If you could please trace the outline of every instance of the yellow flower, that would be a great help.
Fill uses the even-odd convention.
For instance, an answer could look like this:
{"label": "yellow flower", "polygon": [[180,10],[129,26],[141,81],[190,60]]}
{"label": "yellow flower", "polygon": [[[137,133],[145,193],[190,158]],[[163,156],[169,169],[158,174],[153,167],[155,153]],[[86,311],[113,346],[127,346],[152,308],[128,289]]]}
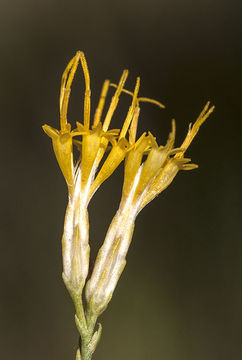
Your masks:
{"label": "yellow flower", "polygon": [[[83,52],[78,51],[68,64],[62,76],[60,96],[60,130],[55,129],[48,125],[44,125],[43,128],[46,133],[52,140],[54,152],[61,170],[67,183],[70,195],[74,192],[76,166],[73,159],[73,145],[75,145],[80,152],[80,158],[76,165],[81,167],[81,176],[82,190],[88,192],[88,198],[89,200],[97,189],[114,171],[124,159],[127,153],[132,147],[132,137],[129,142],[125,137],[131,122],[134,124],[135,112],[140,101],[146,101],[153,102],[161,107],[165,107],[157,101],[146,98],[138,98],[140,80],[138,77],[134,93],[124,89],[124,86],[128,75],[128,71],[124,70],[118,85],[111,83],[108,79],[104,82],[98,106],[95,113],[93,124],[90,129],[90,77],[85,57]],[[71,125],[67,120],[67,112],[72,82],[78,66],[80,60],[83,69],[85,81],[84,116],[83,124],[77,122],[77,127],[71,130]],[[122,92],[129,93],[132,97],[132,103],[129,109],[121,130],[117,129],[112,130],[108,130],[112,118],[119,101],[119,97]],[[110,86],[115,87],[116,90],[102,125],[101,118],[108,90]],[[95,179],[96,171],[108,147],[109,142],[111,145],[111,150]],[[82,141],[75,138],[82,136]]]}
{"label": "yellow flower", "polygon": [[[188,133],[180,147],[174,147],[175,137],[175,120],[172,121],[172,129],[166,144],[162,146],[158,145],[155,138],[150,132],[144,133],[136,141],[136,136],[141,102],[149,102],[165,108],[160,102],[144,97],[139,97],[140,78],[138,76],[133,93],[124,88],[129,71],[124,70],[118,84],[113,84],[108,79],[104,82],[99,102],[91,125],[90,119],[91,97],[90,78],[86,60],[83,52],[78,51],[66,68],[62,76],[60,95],[60,131],[44,124],[43,129],[52,140],[55,155],[68,187],[69,197],[62,240],[63,252],[63,277],[67,287],[72,294],[78,294],[78,300],[86,283],[86,296],[88,311],[96,317],[104,310],[111,298],[117,283],[126,263],[126,256],[132,237],[136,217],[143,208],[169,185],[180,170],[190,170],[198,167],[183,156],[203,123],[214,109],[208,102],[194,124],[189,126]],[[124,179],[121,202],[118,210],[112,221],[103,244],[99,251],[91,277],[87,283],[86,279],[89,271],[89,237],[88,204],[93,195],[102,183],[112,174],[122,161],[124,161]],[[85,91],[83,115],[83,123],[78,122],[73,130],[67,119],[67,113],[71,87],[79,62],[81,63],[85,81]],[[118,103],[121,92],[132,96],[132,101],[121,129],[108,130]],[[116,89],[103,122],[101,120],[107,94],[110,86]],[[79,152],[79,158],[75,163],[73,157],[73,145]],[[107,155],[99,170],[99,165],[106,153]]]}
{"label": "yellow flower", "polygon": [[[91,198],[100,185],[110,176],[124,159],[134,145],[132,135],[128,141],[126,135],[130,127],[134,130],[138,101],[153,101],[162,107],[161,103],[145,98],[138,98],[140,80],[138,77],[133,94],[123,88],[129,72],[124,70],[118,85],[110,84],[109,79],[104,82],[99,102],[94,117],[93,123],[90,127],[90,77],[85,57],[83,52],[78,51],[68,64],[62,76],[60,95],[60,131],[48,125],[43,125],[43,131],[51,138],[55,155],[68,187],[69,197],[62,240],[63,258],[63,277],[67,286],[70,291],[82,291],[88,273],[89,263],[89,224],[87,208]],[[85,83],[85,89],[83,123],[77,122],[76,128],[71,129],[71,125],[67,120],[67,113],[71,87],[79,62],[80,62],[84,73]],[[132,95],[132,102],[121,130],[117,129],[109,130],[110,123],[122,92]],[[108,90],[111,86],[116,88],[107,113],[102,124],[101,119]],[[80,154],[79,158],[74,164],[73,146],[76,146]],[[99,171],[97,170],[102,159],[106,152],[109,152]]]}
{"label": "yellow flower", "polygon": [[74,58],[70,61],[65,70],[63,74],[61,83],[60,102],[60,130],[55,129],[48,125],[44,125],[43,129],[48,136],[52,139],[53,149],[59,165],[62,172],[70,190],[73,185],[74,179],[73,151],[73,143],[72,139],[75,134],[71,129],[71,125],[67,121],[67,112],[71,88],[72,81],[76,71],[80,57],[80,52],[77,52]]}
{"label": "yellow flower", "polygon": [[[109,167],[108,173],[111,174],[119,164],[121,160],[117,158],[114,162],[112,157],[119,146],[125,156],[126,149],[123,145],[124,141],[115,141],[119,134],[119,129],[108,130],[109,125],[113,114],[117,106],[120,94],[122,90],[128,75],[128,70],[124,71],[114,96],[103,124],[103,126],[100,121],[110,81],[106,80],[103,87],[99,103],[96,111],[92,127],[90,130],[90,79],[87,64],[83,53],[78,51],[66,68],[62,76],[60,96],[60,130],[55,129],[48,125],[44,125],[43,129],[52,140],[54,152],[61,170],[67,183],[70,195],[74,192],[76,167],[73,160],[73,144],[80,150],[81,157],[77,164],[81,169],[81,181],[83,190],[88,184],[89,190],[94,178],[95,172],[107,148],[109,142],[113,145],[114,151],[111,151],[111,156],[105,162],[101,173],[103,176],[99,175],[96,184],[93,188],[93,192],[108,176],[105,168]],[[83,124],[77,123],[77,127],[71,131],[71,125],[67,121],[67,112],[71,88],[71,85],[80,60],[84,74],[86,86],[84,104],[84,119]],[[78,136],[82,136],[82,142],[73,138]]]}
{"label": "yellow flower", "polygon": [[215,106],[209,108],[210,102],[207,103],[197,119],[193,125],[190,124],[188,132],[185,138],[179,149],[173,149],[170,153],[170,155],[175,154],[173,157],[168,156],[165,166],[161,166],[158,174],[153,180],[152,184],[142,200],[142,203],[140,207],[140,210],[170,185],[179,170],[190,170],[194,169],[198,167],[198,165],[190,163],[191,159],[184,158],[184,155],[187,149],[196,135],[200,127],[213,111]]}
{"label": "yellow flower", "polygon": [[[186,151],[202,124],[208,117],[214,109],[214,107],[210,107],[208,102],[192,127],[191,123],[186,137],[182,144],[179,148],[174,148],[175,136],[175,120],[172,121],[172,130],[165,146],[158,146],[156,140],[151,133],[143,134],[134,144],[131,151],[127,154],[125,162],[125,169],[124,182],[122,195],[121,208],[132,191],[132,203],[138,212],[147,204],[166,188],[172,181],[179,170],[192,170],[199,166],[190,163],[190,159],[184,158],[185,151]],[[130,136],[134,143],[137,126],[133,127],[131,123],[131,129]],[[137,108],[137,116],[133,118],[133,122],[137,123],[139,108]],[[146,160],[142,163],[143,155],[147,156]]]}
{"label": "yellow flower", "polygon": [[[179,170],[190,170],[198,167],[197,165],[190,163],[190,159],[184,157],[185,152],[194,138],[202,124],[212,112],[214,107],[209,108],[209,101],[192,127],[190,124],[187,135],[180,148],[174,148],[175,134],[175,120],[172,121],[172,130],[165,146],[158,146],[156,141],[152,134],[144,134],[135,142],[136,131],[139,112],[139,108],[136,107],[130,129],[130,137],[129,142],[133,145],[125,158],[125,167],[124,182],[121,202],[118,210],[109,228],[103,244],[99,251],[95,264],[92,275],[86,286],[86,298],[92,313],[101,314],[105,309],[109,302],[126,263],[126,256],[132,238],[136,216],[144,207],[170,184]],[[147,156],[146,160],[142,162],[144,156]]]}

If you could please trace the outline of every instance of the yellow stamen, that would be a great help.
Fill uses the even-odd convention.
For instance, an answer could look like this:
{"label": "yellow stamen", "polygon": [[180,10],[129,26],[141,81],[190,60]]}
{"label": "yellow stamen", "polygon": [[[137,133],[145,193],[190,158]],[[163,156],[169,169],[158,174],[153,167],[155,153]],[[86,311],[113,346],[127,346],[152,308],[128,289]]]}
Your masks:
{"label": "yellow stamen", "polygon": [[113,97],[109,108],[103,124],[103,130],[106,131],[107,131],[111,121],[111,119],[116,108],[119,100],[119,97],[124,86],[128,75],[128,70],[124,70],[122,74],[121,78],[117,87],[117,89]]}
{"label": "yellow stamen", "polygon": [[172,121],[172,130],[170,134],[169,135],[167,142],[166,147],[171,150],[173,148],[175,140],[176,126],[174,118]]}
{"label": "yellow stamen", "polygon": [[133,118],[130,126],[129,135],[129,142],[132,146],[135,143],[137,130],[139,114],[140,114],[140,108],[137,106],[135,107]]}
{"label": "yellow stamen", "polygon": [[[156,100],[150,98],[144,97],[138,97],[137,100],[138,104],[140,102],[147,102],[152,103],[160,107],[161,108],[165,108],[165,106],[160,102]],[[129,95],[134,96],[134,94],[130,91],[126,89],[122,89],[122,93],[123,92]],[[117,85],[113,83],[110,83],[110,86],[116,88],[117,88]]]}
{"label": "yellow stamen", "polygon": [[73,65],[74,61],[76,57],[75,55],[70,61],[67,66],[62,76],[61,83],[60,99],[59,103],[60,101],[60,113],[61,111],[63,101],[64,93],[66,82],[67,77],[69,72]]}
{"label": "yellow stamen", "polygon": [[131,122],[133,117],[136,104],[137,100],[137,97],[140,85],[140,78],[138,77],[136,81],[136,83],[133,97],[131,106],[130,107],[127,115],[120,133],[119,139],[120,139],[125,136],[128,130],[130,123]]}
{"label": "yellow stamen", "polygon": [[65,79],[70,68],[69,76],[65,85],[63,82],[61,85],[60,106],[61,107],[60,112],[60,121],[61,131],[65,132],[67,123],[67,112],[72,82],[77,68],[80,56],[80,52],[78,51],[73,59],[73,63],[71,68],[70,62],[67,66],[66,70],[64,72],[63,77],[64,77],[63,81],[65,81]]}
{"label": "yellow stamen", "polygon": [[164,105],[158,101],[150,98],[144,97],[139,97],[138,100],[140,102],[147,102],[152,103],[160,107],[161,108],[165,108],[165,105]]}
{"label": "yellow stamen", "polygon": [[191,124],[190,124],[187,135],[181,146],[182,149],[184,149],[184,151],[180,152],[175,155],[175,158],[179,158],[183,157],[184,154],[187,149],[190,145],[192,141],[196,135],[199,130],[200,127],[214,110],[215,106],[213,106],[209,109],[210,102],[207,102],[207,103],[197,119],[193,125],[192,127]]}
{"label": "yellow stamen", "polygon": [[[132,96],[133,98],[133,92],[130,91],[126,89],[122,89],[122,93],[123,92],[127,94]],[[117,87],[119,86],[117,84],[111,83],[110,82],[110,87],[118,88]]]}
{"label": "yellow stamen", "polygon": [[90,78],[87,64],[84,53],[82,52],[80,52],[80,58],[83,71],[85,80],[85,89],[84,108],[84,126],[88,128],[89,127],[90,119],[90,99],[91,95],[90,84]]}
{"label": "yellow stamen", "polygon": [[98,106],[95,113],[94,119],[93,126],[96,127],[100,121],[102,113],[106,98],[109,87],[110,81],[106,79],[103,85],[99,101]]}

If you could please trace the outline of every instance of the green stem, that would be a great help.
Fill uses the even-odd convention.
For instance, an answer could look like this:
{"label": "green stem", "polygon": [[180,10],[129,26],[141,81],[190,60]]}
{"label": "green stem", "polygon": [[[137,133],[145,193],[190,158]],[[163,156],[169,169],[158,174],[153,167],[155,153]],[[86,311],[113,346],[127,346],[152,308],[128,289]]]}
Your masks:
{"label": "green stem", "polygon": [[95,326],[97,318],[96,316],[85,314],[83,306],[82,299],[80,296],[74,296],[73,299],[75,304],[76,312],[76,322],[77,328],[80,334],[81,340],[81,344],[76,356],[76,360],[91,360],[93,352],[95,351],[97,344],[101,334],[101,329],[100,325],[98,331],[94,333]]}
{"label": "green stem", "polygon": [[82,297],[81,295],[77,295],[73,297],[75,307],[76,311],[76,315],[84,328],[87,328],[87,323],[85,313],[83,306]]}
{"label": "green stem", "polygon": [[63,279],[68,290],[74,303],[76,312],[75,319],[76,324],[78,331],[80,335],[80,342],[79,347],[76,354],[76,360],[91,360],[93,354],[95,350],[100,339],[101,334],[102,330],[101,324],[98,324],[98,329],[94,332],[95,327],[97,319],[97,315],[92,312],[88,306],[86,311],[84,310],[82,298],[82,287],[77,288],[69,285],[68,280],[67,282],[63,275]]}
{"label": "green stem", "polygon": [[90,338],[84,338],[83,340],[82,338],[81,353],[81,360],[91,360],[92,354],[89,350],[89,347],[88,347],[90,340]]}

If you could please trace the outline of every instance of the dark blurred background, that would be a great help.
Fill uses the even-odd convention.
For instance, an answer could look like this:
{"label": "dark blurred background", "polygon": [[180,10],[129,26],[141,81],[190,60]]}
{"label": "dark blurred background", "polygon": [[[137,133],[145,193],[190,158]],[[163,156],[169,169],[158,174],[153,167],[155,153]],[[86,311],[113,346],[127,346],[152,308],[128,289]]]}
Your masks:
{"label": "dark blurred background", "polygon": [[[0,28],[1,60],[1,77],[0,81],[2,166],[1,187],[2,198],[1,215],[0,358],[26,360],[61,360],[74,359],[78,337],[73,320],[73,306],[61,279],[61,238],[67,195],[66,187],[53,154],[50,140],[40,128],[45,122],[54,127],[59,127],[58,102],[60,79],[66,64],[79,48],[85,52],[90,69],[92,93],[92,115],[97,104],[102,82],[106,77],[117,83],[124,67],[131,71],[126,88],[133,89],[136,76],[141,75],[141,95],[158,99],[167,106],[164,111],[150,104],[142,104],[140,131],[151,130],[161,144],[166,141],[172,118],[177,122],[177,147],[181,143],[190,122],[194,121],[208,99],[217,107],[201,130],[187,153],[200,168],[196,171],[179,173],[170,187],[158,198],[145,208],[138,218],[125,269],[108,309],[102,316],[103,334],[94,359],[238,360],[242,358],[242,278],[241,203],[241,80],[241,3],[236,1],[202,0],[97,1],[51,0],[34,1],[1,0]],[[98,191],[90,206],[92,262],[118,205],[121,192],[123,166]],[[69,113],[69,121],[82,120],[84,83],[80,69],[74,82]],[[114,128],[119,127],[131,100],[124,95],[112,124]]]}

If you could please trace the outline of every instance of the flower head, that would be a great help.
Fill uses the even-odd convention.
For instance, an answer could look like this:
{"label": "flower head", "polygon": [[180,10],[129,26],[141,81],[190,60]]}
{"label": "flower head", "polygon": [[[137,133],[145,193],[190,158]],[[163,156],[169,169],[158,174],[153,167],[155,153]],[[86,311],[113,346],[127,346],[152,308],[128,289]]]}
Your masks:
{"label": "flower head", "polygon": [[[174,178],[180,170],[191,170],[199,167],[192,163],[190,159],[184,157],[185,152],[194,138],[202,124],[212,112],[214,107],[209,108],[209,101],[194,124],[189,126],[188,133],[180,147],[174,148],[175,136],[175,120],[172,121],[172,130],[165,145],[160,147],[151,133],[145,133],[135,142],[136,128],[131,122],[130,131],[130,142],[132,146],[125,159],[124,183],[123,186],[122,197],[119,208],[109,228],[103,245],[99,251],[91,278],[87,283],[86,290],[86,298],[92,309],[99,314],[103,312],[111,298],[119,278],[125,266],[127,252],[131,241],[134,228],[134,223],[137,215],[144,207],[167,187],[170,185]],[[132,122],[136,123],[139,113],[139,109],[137,106]]]}
{"label": "flower head", "polygon": [[[63,250],[63,276],[70,293],[78,293],[79,298],[86,283],[86,295],[89,312],[97,316],[104,310],[111,298],[116,285],[126,263],[126,256],[132,237],[136,217],[143,208],[169,185],[180,170],[191,170],[197,168],[185,154],[200,127],[214,109],[208,102],[193,125],[189,126],[188,132],[180,147],[174,147],[176,129],[175,120],[172,121],[171,132],[165,145],[158,145],[154,136],[149,132],[145,132],[136,141],[136,136],[140,111],[140,103],[146,101],[165,108],[160,102],[144,97],[139,97],[140,80],[138,76],[133,92],[124,88],[129,71],[124,70],[118,84],[114,84],[107,80],[103,84],[100,99],[91,125],[90,119],[91,99],[90,78],[86,60],[83,52],[78,51],[68,64],[62,76],[60,95],[60,130],[55,129],[48,125],[43,126],[44,131],[51,138],[55,155],[68,187],[69,197],[62,240]],[[89,270],[89,238],[88,205],[91,198],[103,182],[112,174],[122,161],[124,161],[124,178],[121,202],[118,210],[112,221],[103,244],[99,251],[92,274],[87,284],[86,280]],[[81,63],[85,81],[85,93],[83,111],[83,123],[77,122],[75,128],[71,130],[71,125],[67,119],[67,112],[72,83],[79,63]],[[109,129],[110,124],[122,93],[130,95],[132,100],[121,129]],[[103,122],[101,120],[107,93],[110,87],[116,88]],[[79,152],[79,158],[74,163],[73,149],[74,145]]]}

